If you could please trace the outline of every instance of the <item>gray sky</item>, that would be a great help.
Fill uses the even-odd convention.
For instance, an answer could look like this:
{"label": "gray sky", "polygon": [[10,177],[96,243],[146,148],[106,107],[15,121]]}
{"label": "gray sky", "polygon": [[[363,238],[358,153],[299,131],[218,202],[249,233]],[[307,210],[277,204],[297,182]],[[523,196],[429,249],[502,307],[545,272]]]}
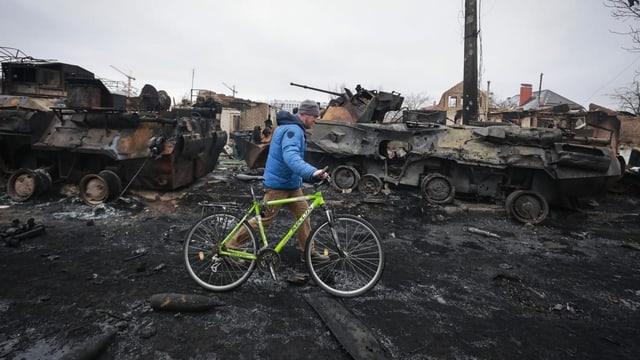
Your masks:
{"label": "gray sky", "polygon": [[[148,83],[166,92],[177,101],[188,95],[191,87],[200,88],[231,94],[223,83],[236,88],[238,97],[259,101],[278,99],[328,101],[327,95],[291,86],[290,82],[334,90],[361,84],[364,88],[399,92],[404,95],[421,94],[437,101],[443,92],[463,80],[464,0],[321,0],[264,0],[183,0],[179,1],[121,0],[98,1],[76,0],[3,0],[0,9],[0,46],[17,48],[34,58],[53,59],[81,66],[103,78],[126,81],[126,77],[113,69],[112,65],[136,78],[133,85],[139,88]],[[631,83],[640,63],[640,54],[626,51],[632,44],[627,36],[614,34],[611,30],[624,31],[629,24],[613,18],[601,0],[478,0],[481,32],[480,87],[485,91],[489,80],[495,98],[504,99],[518,93],[521,83],[531,83],[536,91],[543,72],[542,88],[552,90],[586,107],[591,103],[616,108],[616,102],[609,97],[616,89]]]}

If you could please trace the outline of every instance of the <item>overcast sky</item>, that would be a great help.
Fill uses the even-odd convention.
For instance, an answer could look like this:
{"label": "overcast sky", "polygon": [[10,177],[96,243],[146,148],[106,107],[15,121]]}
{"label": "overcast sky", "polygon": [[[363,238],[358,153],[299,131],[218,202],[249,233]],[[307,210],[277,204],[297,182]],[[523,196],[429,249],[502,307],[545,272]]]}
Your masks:
{"label": "overcast sky", "polygon": [[[76,0],[3,0],[0,9],[0,46],[16,48],[35,58],[56,60],[81,66],[103,78],[127,81],[112,65],[137,79],[132,84],[139,89],[147,83],[167,92],[177,101],[188,95],[191,88],[206,89],[231,95],[225,84],[236,89],[238,97],[259,101],[278,99],[328,101],[327,95],[291,86],[291,82],[333,90],[361,85],[365,88],[428,96],[433,101],[439,100],[442,93],[463,79],[464,0],[323,0],[319,1],[259,0],[183,0],[179,1],[121,0],[98,1]],[[542,88],[552,90],[586,107],[591,103],[617,108],[617,103],[609,97],[616,89],[631,83],[640,63],[640,53],[625,51],[632,45],[630,38],[611,32],[625,30],[629,24],[613,18],[601,0],[478,0],[480,28],[480,87],[485,91],[489,80],[495,98],[502,99],[518,94],[521,83],[531,83],[536,91],[543,72]]]}

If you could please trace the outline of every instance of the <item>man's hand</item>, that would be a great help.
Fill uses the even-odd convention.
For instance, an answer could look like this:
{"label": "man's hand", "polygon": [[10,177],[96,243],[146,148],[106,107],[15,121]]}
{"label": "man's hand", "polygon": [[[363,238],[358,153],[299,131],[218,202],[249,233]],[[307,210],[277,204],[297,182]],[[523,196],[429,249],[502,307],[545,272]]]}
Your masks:
{"label": "man's hand", "polygon": [[313,173],[312,177],[317,180],[324,180],[329,177],[329,174],[323,169],[318,169]]}

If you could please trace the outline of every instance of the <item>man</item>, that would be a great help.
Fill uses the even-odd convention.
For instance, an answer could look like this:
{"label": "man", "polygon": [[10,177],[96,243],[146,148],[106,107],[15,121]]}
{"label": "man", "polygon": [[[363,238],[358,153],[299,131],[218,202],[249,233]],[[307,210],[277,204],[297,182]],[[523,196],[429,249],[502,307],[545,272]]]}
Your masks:
{"label": "man", "polygon": [[[286,111],[282,110],[277,113],[276,120],[278,125],[272,135],[264,175],[264,201],[303,196],[301,187],[303,181],[309,181],[325,179],[328,175],[322,170],[316,168],[304,160],[306,145],[305,130],[313,127],[319,115],[319,107],[317,103],[311,100],[304,100],[298,108],[297,114],[292,114]],[[311,231],[310,220],[306,219],[297,232],[300,250],[304,251],[305,243]],[[264,226],[268,227],[278,214],[281,206],[270,206],[263,210],[262,219]],[[296,217],[300,217],[308,208],[306,200],[289,204],[289,208]],[[246,234],[240,234],[228,243],[229,248],[237,248],[248,239]],[[330,258],[314,250],[311,258],[316,261],[325,261]],[[257,231],[257,224],[255,219],[251,219],[249,222],[253,229]]]}

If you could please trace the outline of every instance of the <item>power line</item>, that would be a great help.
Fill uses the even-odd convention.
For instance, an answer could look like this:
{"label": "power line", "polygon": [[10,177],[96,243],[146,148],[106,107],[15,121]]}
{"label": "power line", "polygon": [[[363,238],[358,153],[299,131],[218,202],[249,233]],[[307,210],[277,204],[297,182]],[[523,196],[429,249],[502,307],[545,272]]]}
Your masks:
{"label": "power line", "polygon": [[584,102],[584,103],[588,103],[596,94],[604,88],[608,86],[613,82],[616,80],[640,59],[640,55],[634,59],[631,63],[616,75],[616,76],[600,87],[589,96]]}

